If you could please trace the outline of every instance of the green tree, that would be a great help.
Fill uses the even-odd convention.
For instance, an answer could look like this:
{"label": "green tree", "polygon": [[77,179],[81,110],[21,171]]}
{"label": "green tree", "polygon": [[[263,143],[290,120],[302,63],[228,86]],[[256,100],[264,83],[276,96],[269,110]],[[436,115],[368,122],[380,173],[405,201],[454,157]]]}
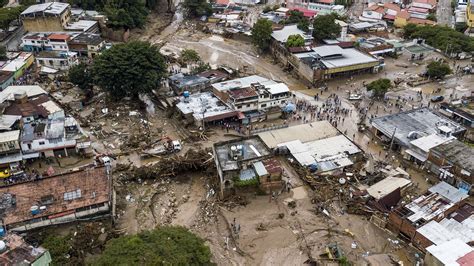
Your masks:
{"label": "green tree", "polygon": [[299,47],[304,46],[304,44],[305,42],[303,37],[299,34],[294,34],[296,35],[290,35],[287,40],[286,43],[286,47]]}
{"label": "green tree", "polygon": [[28,6],[32,5],[37,4],[37,1],[35,0],[20,0],[19,3],[20,5],[24,6]]}
{"label": "green tree", "polygon": [[432,12],[431,13],[430,12],[426,18],[429,20],[434,21],[436,22],[437,20],[436,13]]}
{"label": "green tree", "polygon": [[417,30],[417,25],[415,24],[409,23],[403,27],[403,35],[405,39],[407,39],[411,37]]}
{"label": "green tree", "polygon": [[5,5],[9,3],[9,0],[0,0],[0,7],[4,7]]}
{"label": "green tree", "polygon": [[272,22],[266,19],[258,19],[258,20],[254,25],[251,32],[252,36],[251,35],[252,41],[257,47],[263,51],[267,50],[269,48],[271,40],[272,28]]}
{"label": "green tree", "polygon": [[95,84],[109,91],[112,96],[117,99],[127,96],[131,96],[135,97],[142,93],[146,93],[160,86],[161,79],[165,76],[166,70],[165,60],[159,52],[159,48],[146,42],[133,41],[128,43],[115,45],[110,49],[105,51],[93,61],[93,74]]}
{"label": "green tree", "polygon": [[24,7],[23,6],[20,6],[16,7],[0,8],[0,26],[2,30],[7,31],[9,27],[10,23],[19,18],[19,16],[24,9]]}
{"label": "green tree", "polygon": [[434,25],[436,26],[412,26],[410,24],[404,27],[404,37],[408,39],[418,38],[423,39],[430,45],[445,52],[456,54],[462,52],[470,52],[474,51],[474,38],[467,36],[462,33],[455,30],[449,27]]}
{"label": "green tree", "polygon": [[291,10],[293,11],[289,11],[289,15],[287,21],[286,19],[286,24],[293,24],[298,23],[302,20],[307,19],[304,16],[303,12],[302,12],[295,10]]}
{"label": "green tree", "polygon": [[391,82],[389,79],[381,78],[382,79],[378,79],[370,83],[365,87],[367,87],[367,91],[373,91],[373,96],[377,98],[383,98],[385,94],[392,86]]}
{"label": "green tree", "polygon": [[466,22],[461,22],[459,23],[455,23],[455,30],[459,32],[463,33],[467,30],[468,26],[467,26]]}
{"label": "green tree", "polygon": [[443,78],[447,75],[452,73],[452,72],[448,64],[443,63],[439,61],[434,61],[430,63],[429,63],[427,67],[426,75],[427,75],[432,78],[438,78],[442,79]]}
{"label": "green tree", "polygon": [[8,60],[7,55],[7,50],[5,46],[1,45],[0,46],[0,60],[4,61],[7,60]]}
{"label": "green tree", "polygon": [[183,4],[184,9],[186,10],[186,14],[190,17],[192,18],[204,16],[208,16],[212,15],[212,7],[210,3],[209,3],[205,0],[185,0]]}
{"label": "green tree", "polygon": [[132,0],[109,0],[105,8],[105,12],[108,18],[107,25],[112,28],[121,28],[125,29],[142,28],[145,24],[148,11],[145,6],[144,2],[140,1]]}
{"label": "green tree", "polygon": [[86,10],[103,10],[104,7],[106,3],[106,0],[68,0],[68,3],[74,6],[76,6]]}
{"label": "green tree", "polygon": [[201,61],[201,59],[199,55],[195,50],[191,49],[185,49],[181,52],[180,59],[183,63],[193,63]]}
{"label": "green tree", "polygon": [[305,32],[308,32],[309,31],[309,27],[310,23],[308,19],[304,19],[299,22],[298,21],[297,28]]}
{"label": "green tree", "polygon": [[42,247],[46,248],[49,251],[52,258],[52,266],[59,265],[67,265],[71,262],[67,258],[71,250],[71,242],[69,236],[64,236],[50,235],[42,242]]}
{"label": "green tree", "polygon": [[151,231],[142,232],[136,235],[129,235],[110,240],[106,245],[105,249],[98,259],[92,264],[97,265],[211,265],[211,253],[209,248],[205,245],[203,240],[183,227],[160,227]]}
{"label": "green tree", "polygon": [[338,17],[337,14],[332,13],[332,14],[318,16],[314,19],[313,26],[313,36],[316,40],[321,41],[325,39],[334,39],[338,37],[341,31],[341,26],[336,23],[335,24],[335,19],[339,18]]}
{"label": "green tree", "polygon": [[93,85],[93,77],[92,72],[90,68],[87,64],[83,63],[78,64],[80,65],[76,65],[70,68],[68,73],[68,77],[69,81],[76,85],[80,88],[84,90],[91,90]]}
{"label": "green tree", "polygon": [[266,5],[263,9],[262,13],[263,11],[263,13],[267,13],[271,11],[272,11],[272,7],[270,5]]}

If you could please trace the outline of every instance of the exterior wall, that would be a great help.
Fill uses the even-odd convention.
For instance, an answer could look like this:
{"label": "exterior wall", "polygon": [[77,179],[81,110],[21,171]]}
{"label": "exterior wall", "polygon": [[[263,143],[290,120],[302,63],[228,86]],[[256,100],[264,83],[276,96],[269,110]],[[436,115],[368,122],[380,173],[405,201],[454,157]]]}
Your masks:
{"label": "exterior wall", "polygon": [[57,42],[49,41],[47,45],[48,46],[46,50],[59,51],[69,51],[69,48],[67,42]]}
{"label": "exterior wall", "polygon": [[6,88],[11,85],[12,85],[15,80],[14,79],[14,75],[11,75],[9,78],[2,83],[0,85],[0,91],[4,90]]}
{"label": "exterior wall", "polygon": [[88,56],[89,58],[93,58],[101,53],[105,46],[105,41],[97,45],[87,45]]}
{"label": "exterior wall", "polygon": [[468,4],[466,11],[466,23],[470,28],[474,26],[474,10],[471,9],[472,5],[473,4],[469,3]]}
{"label": "exterior wall", "polygon": [[[461,166],[456,164],[452,164],[442,155],[431,151],[428,155],[427,164],[431,171],[438,175],[441,173],[440,168],[446,166],[451,165],[451,168],[447,169],[448,172],[454,175],[454,178],[449,178],[445,181],[457,187],[459,187],[461,180],[471,186],[470,190],[472,191],[472,186],[474,182],[474,172],[470,172],[466,170]],[[469,173],[470,175],[465,174]]]}
{"label": "exterior wall", "polygon": [[37,58],[37,64],[40,65],[60,70],[67,70],[74,65],[78,65],[78,61],[76,57],[74,56],[75,57],[59,58]]}
{"label": "exterior wall", "polygon": [[[42,139],[36,139],[30,142],[22,142],[21,145],[22,151],[26,153],[41,152],[45,152],[45,157],[50,157],[54,156],[54,153],[50,153],[46,154],[46,151],[51,151],[57,149],[76,147],[76,141],[74,140],[67,140],[63,138],[59,140],[49,140],[45,138]],[[30,144],[31,148],[27,145]]]}
{"label": "exterior wall", "polygon": [[63,31],[63,25],[61,22],[61,18],[59,17],[37,17],[35,18],[24,18],[22,19],[25,30],[31,32],[58,32]]}
{"label": "exterior wall", "polygon": [[428,252],[425,256],[424,261],[425,261],[425,265],[436,266],[445,266],[445,264],[438,260],[438,259]]}
{"label": "exterior wall", "polygon": [[79,56],[88,56],[88,46],[85,44],[75,44],[69,43],[68,46],[71,52],[77,52]]}
{"label": "exterior wall", "polygon": [[394,21],[394,26],[399,28],[403,27],[408,24],[407,19],[402,18],[398,17],[396,17]]}
{"label": "exterior wall", "polygon": [[19,141],[17,140],[13,141],[4,141],[0,142],[0,154],[4,154],[13,153],[19,151],[20,147]]}

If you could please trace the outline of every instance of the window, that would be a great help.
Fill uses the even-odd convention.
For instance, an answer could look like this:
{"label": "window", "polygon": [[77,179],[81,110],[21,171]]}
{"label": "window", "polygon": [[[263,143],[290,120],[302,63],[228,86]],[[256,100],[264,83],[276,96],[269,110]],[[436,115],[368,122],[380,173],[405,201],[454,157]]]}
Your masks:
{"label": "window", "polygon": [[42,60],[38,60],[39,64],[44,64],[44,61]]}
{"label": "window", "polygon": [[54,64],[53,60],[49,60],[49,65],[54,65]]}
{"label": "window", "polygon": [[39,145],[44,145],[46,143],[43,141],[41,141],[40,140]]}
{"label": "window", "polygon": [[252,104],[247,104],[247,107],[250,107],[251,105]]}
{"label": "window", "polygon": [[263,108],[267,106],[267,104],[262,104],[261,107]]}
{"label": "window", "polygon": [[65,192],[64,195],[64,199],[65,201],[69,201],[80,198],[81,196],[81,191],[82,190],[78,189],[77,190],[69,192]]}
{"label": "window", "polygon": [[33,40],[30,42],[35,43],[35,41]]}
{"label": "window", "polygon": [[28,150],[31,150],[32,149],[32,145],[29,143],[27,144]]}

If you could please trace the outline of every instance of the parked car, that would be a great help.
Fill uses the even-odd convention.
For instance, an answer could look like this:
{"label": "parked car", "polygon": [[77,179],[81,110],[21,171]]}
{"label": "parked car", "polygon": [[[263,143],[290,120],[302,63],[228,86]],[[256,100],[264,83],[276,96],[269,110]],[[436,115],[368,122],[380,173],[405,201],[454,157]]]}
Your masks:
{"label": "parked car", "polygon": [[10,175],[10,170],[7,168],[3,169],[1,169],[0,172],[0,179],[2,179],[10,177],[11,173]]}
{"label": "parked car", "polygon": [[438,95],[439,96],[435,96],[431,97],[431,102],[440,102],[444,100],[444,96]]}

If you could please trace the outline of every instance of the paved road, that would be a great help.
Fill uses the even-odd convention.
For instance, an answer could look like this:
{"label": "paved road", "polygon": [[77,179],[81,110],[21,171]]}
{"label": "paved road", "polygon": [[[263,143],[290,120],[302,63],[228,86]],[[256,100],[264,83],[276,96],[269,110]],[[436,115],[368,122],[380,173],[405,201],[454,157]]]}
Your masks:
{"label": "paved road", "polygon": [[437,23],[440,25],[452,26],[452,21],[453,17],[452,13],[451,2],[450,0],[439,0],[438,2],[437,9],[437,13],[436,15],[437,19]]}

